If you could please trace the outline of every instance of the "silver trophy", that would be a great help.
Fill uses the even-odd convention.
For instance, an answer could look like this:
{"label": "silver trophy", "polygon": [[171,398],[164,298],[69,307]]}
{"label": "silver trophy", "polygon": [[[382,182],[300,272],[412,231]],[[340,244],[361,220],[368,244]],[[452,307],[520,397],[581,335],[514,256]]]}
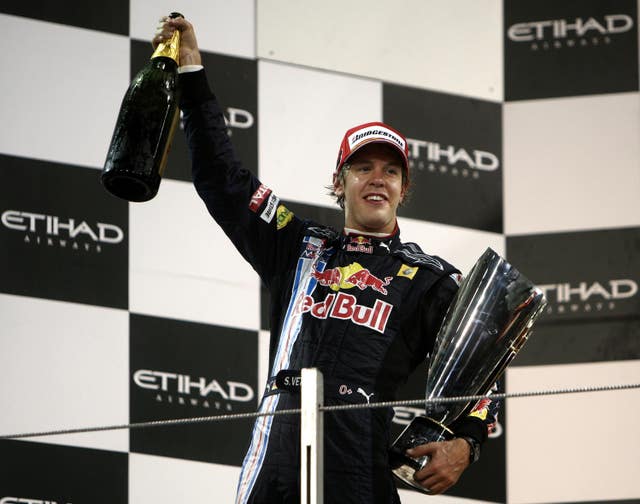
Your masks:
{"label": "silver trophy", "polygon": [[547,304],[542,291],[489,247],[478,260],[461,285],[451,304],[436,338],[429,365],[426,388],[426,416],[415,417],[391,446],[391,463],[393,473],[404,482],[424,492],[430,493],[413,479],[414,474],[428,463],[429,456],[414,459],[404,454],[406,450],[425,443],[452,439],[456,434],[448,427],[457,419],[471,412],[476,402],[437,403],[430,400],[450,397],[488,395],[491,388],[526,342],[534,322]]}

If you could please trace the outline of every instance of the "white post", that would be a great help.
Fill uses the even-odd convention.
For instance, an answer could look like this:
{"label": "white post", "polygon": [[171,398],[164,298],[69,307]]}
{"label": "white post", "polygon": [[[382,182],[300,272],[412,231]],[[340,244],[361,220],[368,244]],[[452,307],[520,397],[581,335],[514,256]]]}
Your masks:
{"label": "white post", "polygon": [[323,377],[321,372],[314,368],[306,368],[301,370],[301,503],[308,504],[323,504],[323,478],[324,474],[323,453],[323,412],[319,411],[319,407],[323,406]]}

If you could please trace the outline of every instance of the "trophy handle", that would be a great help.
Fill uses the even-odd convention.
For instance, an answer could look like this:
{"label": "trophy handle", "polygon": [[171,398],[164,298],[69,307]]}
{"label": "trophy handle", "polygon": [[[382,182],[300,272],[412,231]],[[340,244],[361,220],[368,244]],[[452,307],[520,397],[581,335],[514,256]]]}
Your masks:
{"label": "trophy handle", "polygon": [[394,475],[405,483],[425,493],[430,494],[429,490],[418,484],[414,479],[414,474],[425,466],[429,461],[430,457],[426,455],[418,458],[413,458],[406,455],[404,451],[426,443],[444,441],[450,440],[454,438],[454,433],[447,427],[443,424],[431,418],[423,416],[417,416],[411,422],[403,431],[391,446],[390,451],[390,464]]}

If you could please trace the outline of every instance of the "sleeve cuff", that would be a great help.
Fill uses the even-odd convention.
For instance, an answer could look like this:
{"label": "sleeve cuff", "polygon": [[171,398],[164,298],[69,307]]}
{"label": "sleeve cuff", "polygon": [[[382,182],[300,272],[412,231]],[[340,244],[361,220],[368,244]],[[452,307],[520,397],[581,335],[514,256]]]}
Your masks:
{"label": "sleeve cuff", "polygon": [[456,437],[470,437],[476,440],[478,443],[483,444],[486,440],[488,436],[487,427],[483,421],[476,417],[470,416],[466,416],[455,421],[451,427]]}
{"label": "sleeve cuff", "polygon": [[178,69],[178,73],[187,73],[194,72],[200,70],[204,68],[203,65],[195,64],[191,65],[187,65],[181,66]]}

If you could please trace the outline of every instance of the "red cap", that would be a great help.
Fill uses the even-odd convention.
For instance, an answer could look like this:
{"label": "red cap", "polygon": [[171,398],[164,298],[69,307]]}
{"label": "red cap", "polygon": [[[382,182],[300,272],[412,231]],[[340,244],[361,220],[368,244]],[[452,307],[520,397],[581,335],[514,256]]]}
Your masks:
{"label": "red cap", "polygon": [[394,147],[401,156],[403,163],[405,179],[405,185],[408,184],[409,173],[408,168],[409,164],[408,159],[408,146],[406,138],[399,132],[393,128],[381,122],[370,122],[353,127],[346,132],[341,143],[335,171],[333,175],[333,181],[335,182],[343,166],[354,153],[365,145],[372,143],[384,143]]}

